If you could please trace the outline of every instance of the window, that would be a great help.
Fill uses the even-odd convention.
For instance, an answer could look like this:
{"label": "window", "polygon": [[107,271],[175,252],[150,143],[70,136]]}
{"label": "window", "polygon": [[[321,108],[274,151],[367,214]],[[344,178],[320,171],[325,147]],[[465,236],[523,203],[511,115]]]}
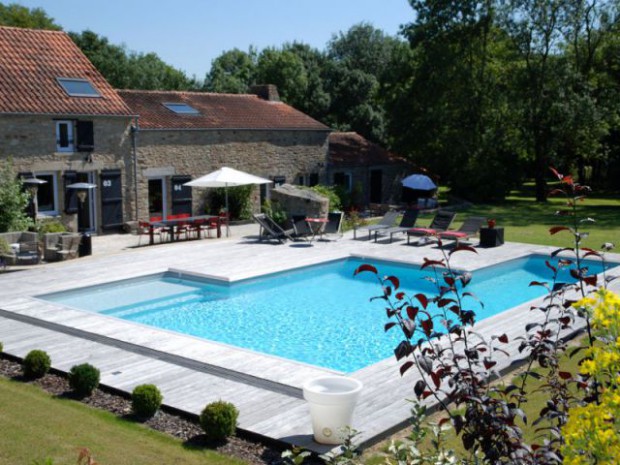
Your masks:
{"label": "window", "polygon": [[333,175],[333,184],[337,186],[342,186],[348,192],[350,192],[352,187],[352,181],[350,173],[342,172],[335,172]]}
{"label": "window", "polygon": [[56,130],[57,152],[71,153],[75,151],[86,152],[90,152],[94,150],[94,127],[92,121],[77,121],[66,120],[62,121],[56,121]]}
{"label": "window", "polygon": [[76,97],[101,97],[100,93],[97,91],[89,81],[85,79],[75,78],[62,78],[58,77],[57,80],[64,90],[69,96]]}
{"label": "window", "polygon": [[37,193],[38,213],[45,215],[58,215],[57,192],[57,176],[53,173],[36,173],[36,178],[46,181],[46,184],[42,184],[38,186]]}
{"label": "window", "polygon": [[74,152],[74,121],[56,121],[56,134],[57,152]]}
{"label": "window", "polygon": [[164,106],[175,113],[179,114],[194,115],[199,115],[200,113],[199,111],[187,104],[181,103],[164,103]]}

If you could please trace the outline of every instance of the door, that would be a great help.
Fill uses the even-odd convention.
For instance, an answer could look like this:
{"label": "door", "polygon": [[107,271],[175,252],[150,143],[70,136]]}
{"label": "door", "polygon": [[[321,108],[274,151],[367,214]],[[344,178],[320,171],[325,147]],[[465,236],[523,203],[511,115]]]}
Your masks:
{"label": "door", "polygon": [[382,203],[383,199],[382,182],[383,175],[382,170],[370,170],[370,197],[369,199],[370,203]]}
{"label": "door", "polygon": [[192,187],[183,185],[191,180],[191,176],[173,176],[171,179],[171,210],[173,215],[188,214],[191,216],[192,212]]}
{"label": "door", "polygon": [[[81,203],[77,195],[77,190],[66,188],[65,193],[66,198],[65,201],[66,205],[65,210],[68,213],[76,213],[77,217],[77,226],[79,232],[92,232],[96,230],[96,210],[95,205],[96,189],[89,189],[83,203]],[[65,181],[66,185],[77,183],[87,183],[94,184],[95,177],[93,172],[65,172]]]}
{"label": "door", "polygon": [[165,189],[164,178],[154,178],[148,180],[148,199],[149,217],[150,219],[154,218],[165,219],[167,215],[165,197]]}
{"label": "door", "polygon": [[112,230],[122,228],[123,224],[121,170],[102,170],[100,177],[101,213],[101,228],[104,230]]}

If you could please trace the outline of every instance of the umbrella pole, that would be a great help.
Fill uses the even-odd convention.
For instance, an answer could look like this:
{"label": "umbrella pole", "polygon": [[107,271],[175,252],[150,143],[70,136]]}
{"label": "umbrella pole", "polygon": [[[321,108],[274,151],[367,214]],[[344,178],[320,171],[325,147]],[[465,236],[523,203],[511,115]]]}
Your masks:
{"label": "umbrella pole", "polygon": [[229,212],[228,193],[228,185],[226,182],[225,187],[225,204],[226,212],[225,210],[226,218],[226,232],[228,238],[230,235],[230,230],[229,226],[230,218]]}

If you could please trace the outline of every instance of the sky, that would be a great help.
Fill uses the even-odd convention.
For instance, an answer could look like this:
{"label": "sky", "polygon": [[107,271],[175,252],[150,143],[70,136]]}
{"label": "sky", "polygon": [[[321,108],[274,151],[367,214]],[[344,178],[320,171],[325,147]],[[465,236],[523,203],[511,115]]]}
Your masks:
{"label": "sky", "polygon": [[205,77],[213,60],[224,52],[236,48],[247,52],[252,45],[259,51],[266,47],[279,47],[288,42],[299,41],[323,51],[334,34],[345,32],[355,24],[366,22],[390,35],[397,35],[401,25],[414,20],[414,13],[407,0],[110,0],[1,0],[3,4],[16,3],[29,8],[40,7],[66,31],[79,32],[88,29],[107,38],[112,44],[125,45],[128,50],[145,53],[154,52],[165,62],[201,80]]}

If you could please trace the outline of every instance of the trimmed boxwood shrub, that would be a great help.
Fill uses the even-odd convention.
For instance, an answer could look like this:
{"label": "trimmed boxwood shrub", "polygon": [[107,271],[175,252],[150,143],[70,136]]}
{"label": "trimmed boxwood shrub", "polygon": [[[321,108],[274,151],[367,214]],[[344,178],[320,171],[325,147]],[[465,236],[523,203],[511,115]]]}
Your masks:
{"label": "trimmed boxwood shrub", "polygon": [[132,408],[135,415],[141,418],[148,418],[153,416],[160,407],[163,400],[163,397],[158,388],[152,384],[143,384],[135,387],[132,393]]}
{"label": "trimmed boxwood shrub", "polygon": [[215,441],[222,440],[234,435],[237,424],[237,420],[239,413],[238,409],[231,403],[223,401],[218,401],[209,404],[204,408],[200,416],[200,423],[208,438]]}
{"label": "trimmed boxwood shrub", "polygon": [[79,396],[88,396],[98,387],[100,379],[100,371],[95,367],[87,363],[73,366],[70,371],[68,377],[71,389]]}
{"label": "trimmed boxwood shrub", "polygon": [[23,372],[25,377],[34,379],[42,377],[51,369],[51,360],[49,356],[45,351],[39,350],[32,350],[27,354],[22,363]]}

